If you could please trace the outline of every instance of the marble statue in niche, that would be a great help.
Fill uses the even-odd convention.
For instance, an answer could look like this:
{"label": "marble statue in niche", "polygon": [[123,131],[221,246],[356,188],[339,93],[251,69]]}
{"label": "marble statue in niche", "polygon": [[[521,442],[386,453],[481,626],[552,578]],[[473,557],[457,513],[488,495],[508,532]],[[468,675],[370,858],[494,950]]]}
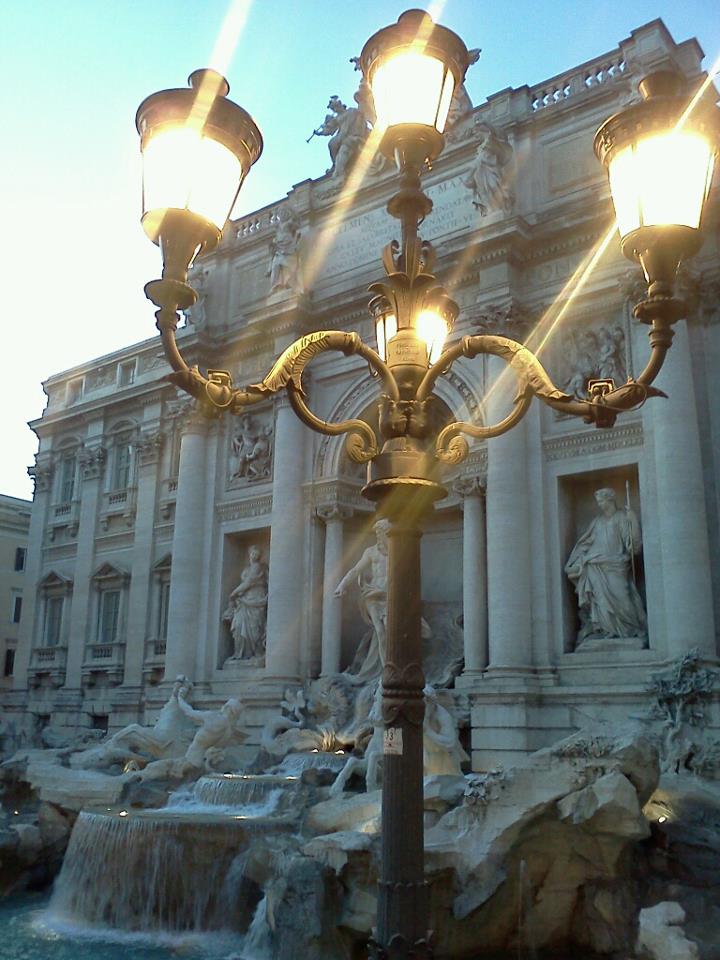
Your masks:
{"label": "marble statue in niche", "polygon": [[[342,578],[335,591],[335,597],[343,597],[354,583],[359,589],[359,607],[362,618],[371,628],[361,643],[347,672],[358,683],[367,683],[377,678],[381,673],[385,663],[386,648],[387,598],[387,536],[390,525],[389,520],[382,518],[374,524],[376,543],[364,551],[359,561]],[[431,629],[424,618],[421,622],[422,638],[427,640]]]}
{"label": "marble statue in niche", "polygon": [[257,545],[251,545],[248,549],[248,564],[242,571],[240,582],[230,594],[228,604],[222,619],[228,623],[234,646],[233,653],[226,663],[248,660],[259,661],[263,659],[265,652],[268,596],[268,571],[260,549]]}
{"label": "marble statue in niche", "polygon": [[272,428],[269,424],[258,425],[250,414],[242,414],[238,433],[233,436],[231,443],[231,456],[230,479],[231,483],[238,480],[253,481],[267,479],[271,476],[272,466],[272,450],[271,446]]}
{"label": "marble statue in niche", "polygon": [[482,122],[475,122],[474,133],[479,139],[475,158],[463,181],[463,185],[473,192],[472,204],[483,217],[496,212],[507,214],[511,212],[515,198],[509,182],[509,164],[513,151],[509,142],[495,131],[489,124]]}
{"label": "marble statue in niche", "polygon": [[270,294],[280,290],[286,290],[296,293],[301,293],[303,288],[300,269],[300,261],[299,250],[301,239],[301,233],[293,211],[289,205],[285,204],[279,209],[274,236],[271,242],[271,252],[272,258],[269,270],[270,282]]}
{"label": "marble statue in niche", "polygon": [[627,367],[625,357],[625,332],[620,324],[604,325],[595,329],[587,329],[571,334],[569,368],[563,376],[564,389],[570,394],[582,398],[587,396],[588,381],[599,379],[611,379],[619,386],[627,381]]}
{"label": "marble statue in niche", "polygon": [[577,637],[576,649],[581,649],[584,643],[594,640],[611,639],[645,638],[647,634],[646,613],[634,579],[634,558],[642,546],[641,531],[637,517],[628,505],[622,510],[618,509],[615,491],[610,488],[596,490],[594,496],[600,512],[580,537],[571,552],[565,567],[565,572],[573,584],[577,593],[580,627]]}

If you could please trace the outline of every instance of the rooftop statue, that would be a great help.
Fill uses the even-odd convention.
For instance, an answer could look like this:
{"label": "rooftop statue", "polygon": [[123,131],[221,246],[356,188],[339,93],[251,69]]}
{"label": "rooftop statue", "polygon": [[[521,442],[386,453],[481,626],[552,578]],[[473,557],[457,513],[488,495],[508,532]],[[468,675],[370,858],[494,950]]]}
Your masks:
{"label": "rooftop statue", "polygon": [[268,273],[270,277],[270,293],[282,289],[301,294],[303,287],[300,269],[299,249],[301,238],[300,228],[291,207],[286,203],[279,208],[274,237],[271,242],[272,259]]}
{"label": "rooftop statue", "polygon": [[308,140],[315,136],[330,136],[328,147],[332,164],[327,172],[335,179],[341,180],[345,179],[363,147],[369,133],[367,120],[362,110],[357,107],[347,107],[337,95],[332,95],[327,106],[329,112],[321,125],[315,129]]}
{"label": "rooftop statue", "polygon": [[476,116],[474,130],[479,139],[475,158],[462,184],[473,192],[472,204],[482,216],[497,212],[510,213],[514,203],[514,194],[510,186],[508,167],[513,151],[509,142],[489,125]]}

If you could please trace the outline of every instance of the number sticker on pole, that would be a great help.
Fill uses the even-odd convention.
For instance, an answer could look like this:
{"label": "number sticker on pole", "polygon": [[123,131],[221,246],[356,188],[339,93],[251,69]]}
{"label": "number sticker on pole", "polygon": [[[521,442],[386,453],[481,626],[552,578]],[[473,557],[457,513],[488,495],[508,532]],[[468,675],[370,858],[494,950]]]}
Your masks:
{"label": "number sticker on pole", "polygon": [[394,727],[387,727],[384,732],[384,740],[383,749],[384,755],[402,755],[403,751],[402,728]]}

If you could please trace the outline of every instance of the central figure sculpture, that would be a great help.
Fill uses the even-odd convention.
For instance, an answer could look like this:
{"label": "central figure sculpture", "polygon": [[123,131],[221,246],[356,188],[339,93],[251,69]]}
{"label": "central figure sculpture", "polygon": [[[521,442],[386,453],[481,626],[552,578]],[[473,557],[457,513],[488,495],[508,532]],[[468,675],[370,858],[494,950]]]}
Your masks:
{"label": "central figure sculpture", "polygon": [[342,597],[354,582],[360,587],[359,608],[364,621],[371,626],[372,631],[366,643],[359,649],[350,672],[355,674],[357,681],[364,683],[379,676],[385,663],[386,645],[387,598],[387,533],[390,525],[388,520],[380,519],[374,525],[376,543],[364,551],[358,563],[349,570],[337,586],[334,596]]}

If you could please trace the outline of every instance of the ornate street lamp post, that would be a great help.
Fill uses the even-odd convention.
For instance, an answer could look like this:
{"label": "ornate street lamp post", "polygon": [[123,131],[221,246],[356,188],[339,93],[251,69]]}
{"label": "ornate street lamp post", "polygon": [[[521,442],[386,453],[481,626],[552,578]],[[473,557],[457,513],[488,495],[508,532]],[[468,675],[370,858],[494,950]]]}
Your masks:
{"label": "ornate street lamp post", "polygon": [[[440,154],[450,101],[468,66],[468,51],[459,37],[414,9],[367,41],[359,62],[374,97],[382,152],[397,163],[400,185],[387,210],[401,222],[401,238],[384,249],[385,278],[371,286],[370,309],[376,324],[378,352],[363,343],[356,332],[320,331],[301,337],[287,348],[261,382],[235,389],[228,371],[201,371],[186,365],[174,342],[179,311],[194,304],[197,295],[187,282],[188,268],[197,256],[215,247],[243,180],[263,148],[260,133],[248,113],[226,99],[228,83],[214,71],[198,71],[190,77],[191,89],[163,91],[146,99],[136,114],[144,158],[144,229],[163,252],[163,277],[146,285],[172,372],[168,379],[196,398],[209,416],[227,410],[233,415],[283,389],[303,423],[326,435],[347,434],[346,449],[352,461],[368,464],[368,481],[362,492],[389,521],[387,635],[382,682],[385,735],[382,818],[382,860],[374,957],[429,956],[429,904],[423,864],[423,675],[420,636],[420,545],[422,521],[435,502],[447,494],[438,478],[441,463],[459,464],[468,454],[467,436],[483,440],[507,432],[523,418],[534,396],[555,409],[601,427],[612,427],[618,414],[662,393],[652,386],[673,339],[672,323],[684,316],[684,304],[674,297],[674,279],[679,263],[699,249],[702,212],[720,139],[718,110],[701,102],[690,112],[681,77],[666,72],[649,76],[641,85],[642,101],[606,121],[595,136],[595,151],[607,168],[625,255],[641,264],[648,284],[648,296],[634,308],[635,318],[649,325],[651,356],[641,375],[619,386],[608,380],[590,382],[587,399],[572,398],[555,386],[535,355],[518,342],[499,336],[466,336],[441,352],[459,309],[432,274],[433,247],[418,237],[418,227],[433,205],[420,186],[423,167]],[[519,384],[509,415],[491,426],[453,420],[434,436],[434,385],[458,357],[474,358],[484,353],[506,360]],[[381,383],[377,429],[357,418],[332,424],[317,417],[308,406],[302,380],[305,367],[319,353],[332,350],[365,358]]]}

